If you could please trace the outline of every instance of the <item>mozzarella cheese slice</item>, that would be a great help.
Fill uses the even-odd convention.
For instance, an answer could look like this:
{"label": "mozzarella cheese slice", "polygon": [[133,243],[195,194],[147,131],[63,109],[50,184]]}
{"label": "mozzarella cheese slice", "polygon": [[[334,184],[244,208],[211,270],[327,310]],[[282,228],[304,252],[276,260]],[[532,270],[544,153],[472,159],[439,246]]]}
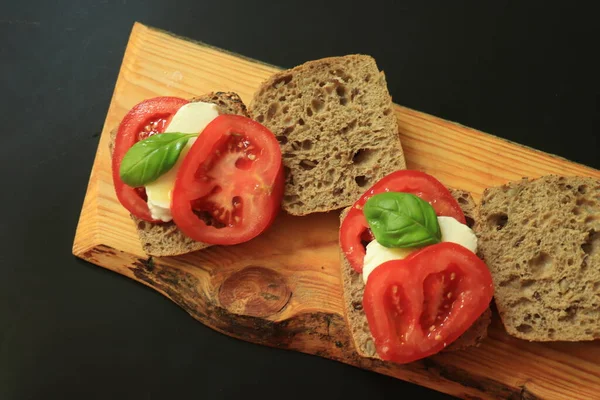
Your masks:
{"label": "mozzarella cheese slice", "polygon": [[[147,202],[152,218],[165,222],[172,221],[172,214],[170,209],[173,189],[177,173],[186,155],[197,138],[191,138],[182,150],[178,159],[174,166],[167,172],[154,181],[145,186],[147,197]],[[209,123],[219,115],[216,105],[211,103],[197,102],[192,102],[181,107],[175,114],[165,130],[165,133],[171,132],[188,133],[201,133]]]}
{"label": "mozzarella cheese slice", "polygon": [[441,232],[441,238],[442,242],[452,242],[461,245],[475,254],[477,250],[477,238],[472,229],[466,225],[459,222],[452,217],[440,216],[438,220]]}
{"label": "mozzarella cheese slice", "polygon": [[[388,248],[373,240],[366,246],[366,254],[364,258],[363,271],[363,280],[366,285],[368,277],[378,266],[388,261],[404,259],[417,248]],[[438,221],[440,228],[442,242],[452,242],[461,245],[474,253],[477,251],[477,238],[473,231],[466,225],[459,222],[452,217],[438,217]]]}
{"label": "mozzarella cheese slice", "polygon": [[366,283],[369,275],[380,265],[388,261],[402,259],[406,258],[409,254],[415,250],[414,248],[389,248],[382,245],[374,239],[366,247],[366,254],[364,258],[363,273],[363,280],[366,285]]}

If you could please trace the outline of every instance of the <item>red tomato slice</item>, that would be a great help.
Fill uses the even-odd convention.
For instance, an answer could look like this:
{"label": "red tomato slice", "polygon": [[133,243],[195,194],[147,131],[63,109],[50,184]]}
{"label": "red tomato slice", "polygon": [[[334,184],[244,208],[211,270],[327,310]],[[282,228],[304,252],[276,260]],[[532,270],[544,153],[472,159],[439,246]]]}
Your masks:
{"label": "red tomato slice", "polygon": [[364,232],[370,228],[362,210],[365,203],[373,195],[385,192],[402,192],[411,193],[429,202],[433,207],[438,216],[450,216],[462,223],[466,223],[465,217],[460,206],[446,187],[434,177],[423,172],[411,170],[401,170],[389,174],[377,182],[356,201],[344,219],[340,229],[340,241],[342,249],[354,270],[358,273],[362,273],[365,250],[361,238],[365,237]]}
{"label": "red tomato slice", "polygon": [[377,352],[382,359],[399,363],[408,363],[435,354],[451,343],[464,333],[487,308],[492,298],[494,290],[491,275],[485,263],[469,250],[455,243],[445,242],[423,248],[402,260],[389,261],[377,267],[368,278],[363,299],[363,307],[374,341]]}
{"label": "red tomato slice", "polygon": [[152,218],[146,202],[146,196],[144,188],[133,188],[122,182],[119,173],[121,162],[129,148],[138,141],[156,134],[163,133],[170,120],[180,107],[190,102],[184,99],[173,97],[157,97],[143,101],[132,108],[123,119],[118,129],[112,157],[112,171],[113,181],[117,197],[121,204],[134,215],[147,221],[160,222]]}
{"label": "red tomato slice", "polygon": [[172,213],[175,223],[186,235],[195,240],[212,244],[230,245],[244,242],[254,238],[270,226],[279,210],[284,188],[283,168],[280,147],[274,135],[264,126],[248,118],[234,115],[220,115],[208,125],[193,145],[181,165],[174,185],[172,204]]}

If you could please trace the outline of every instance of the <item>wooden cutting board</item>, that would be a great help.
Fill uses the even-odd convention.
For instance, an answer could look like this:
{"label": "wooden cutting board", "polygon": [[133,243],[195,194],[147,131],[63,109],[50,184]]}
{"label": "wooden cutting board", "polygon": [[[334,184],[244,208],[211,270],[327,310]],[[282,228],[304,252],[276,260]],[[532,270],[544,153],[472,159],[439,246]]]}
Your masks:
{"label": "wooden cutting board", "polygon": [[[73,246],[73,254],[90,262],[117,272],[153,288],[169,298],[202,323],[222,333],[255,343],[313,354],[392,376],[464,398],[536,399],[600,399],[600,341],[583,343],[530,343],[507,336],[496,315],[487,338],[480,347],[458,352],[440,354],[410,365],[400,366],[359,358],[355,352],[344,320],[337,244],[338,212],[298,217],[281,214],[269,230],[251,242],[231,247],[216,247],[184,256],[169,258],[149,258],[142,252],[132,220],[117,200],[112,185],[108,144],[110,131],[133,105],[146,98],[164,95],[187,97],[212,91],[236,91],[248,105],[256,87],[277,68],[135,23],[127,47],[94,162]],[[600,177],[599,171],[491,136],[472,129],[396,105],[401,138],[409,168],[429,172],[449,186],[469,190],[478,201],[484,188],[526,176],[535,177],[549,173]]]}

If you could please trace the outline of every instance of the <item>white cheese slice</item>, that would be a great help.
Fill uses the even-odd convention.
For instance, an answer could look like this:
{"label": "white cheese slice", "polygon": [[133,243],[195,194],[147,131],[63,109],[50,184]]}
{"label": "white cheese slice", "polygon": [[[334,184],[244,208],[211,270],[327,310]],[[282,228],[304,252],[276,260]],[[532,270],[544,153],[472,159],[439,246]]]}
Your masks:
{"label": "white cheese slice", "polygon": [[[191,138],[187,143],[174,166],[167,172],[154,181],[145,186],[147,197],[147,202],[152,218],[166,222],[173,220],[170,208],[173,189],[178,170],[191,147],[197,138]],[[181,107],[176,113],[165,130],[165,133],[171,132],[188,133],[201,133],[209,123],[219,115],[216,105],[211,103],[197,102],[192,102]]]}
{"label": "white cheese slice", "polygon": [[[379,244],[375,239],[367,245],[364,259],[363,270],[363,280],[366,284],[369,275],[380,265],[387,261],[403,259],[417,249],[413,248],[388,248]],[[452,242],[461,245],[474,253],[477,251],[477,238],[473,231],[466,225],[459,222],[454,217],[438,217],[438,221],[440,228],[442,242]]]}

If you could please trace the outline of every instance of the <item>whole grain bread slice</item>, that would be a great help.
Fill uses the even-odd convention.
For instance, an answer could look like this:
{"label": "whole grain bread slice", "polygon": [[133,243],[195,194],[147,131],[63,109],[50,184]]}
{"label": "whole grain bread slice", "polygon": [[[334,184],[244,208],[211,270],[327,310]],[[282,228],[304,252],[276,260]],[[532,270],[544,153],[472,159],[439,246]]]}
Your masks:
{"label": "whole grain bread slice", "polygon": [[493,277],[495,289],[495,301],[504,326],[510,335],[531,341],[579,341],[600,339],[600,180],[586,177],[564,177],[549,175],[534,179],[525,179],[485,190],[481,202],[475,230],[479,238],[479,252],[489,267]]}
{"label": "whole grain bread slice", "polygon": [[406,168],[398,131],[398,127],[384,73],[379,70],[374,59],[370,56],[354,54],[311,61],[291,69],[277,73],[264,82],[255,94],[249,107],[252,118],[266,126],[276,135],[281,147],[286,174],[286,183],[282,208],[293,216],[339,209],[352,204],[369,185],[393,171]]}
{"label": "whole grain bread slice", "polygon": [[[340,249],[341,271],[344,297],[345,315],[357,353],[363,357],[379,359],[362,305],[363,296],[365,287],[362,276],[353,270],[342,251]],[[488,308],[467,331],[442,351],[455,351],[478,345],[487,335],[488,327],[491,321],[491,310]],[[465,191],[450,189],[451,193],[459,203],[467,219],[467,225],[472,226],[475,216],[476,206],[471,194]],[[340,219],[342,221],[347,213],[349,207],[342,212]]]}
{"label": "whole grain bread slice", "polygon": [[[160,257],[161,256],[172,256],[179,255],[203,249],[212,245],[195,241],[182,233],[172,221],[164,223],[153,223],[142,220],[131,214],[130,215],[135,223],[139,238],[143,249],[148,255]],[[246,107],[239,96],[235,93],[231,92],[215,92],[192,98],[190,101],[195,102],[199,101],[216,104],[219,114],[232,114],[248,116]],[[111,140],[109,146],[112,154],[117,128],[111,131]]]}

